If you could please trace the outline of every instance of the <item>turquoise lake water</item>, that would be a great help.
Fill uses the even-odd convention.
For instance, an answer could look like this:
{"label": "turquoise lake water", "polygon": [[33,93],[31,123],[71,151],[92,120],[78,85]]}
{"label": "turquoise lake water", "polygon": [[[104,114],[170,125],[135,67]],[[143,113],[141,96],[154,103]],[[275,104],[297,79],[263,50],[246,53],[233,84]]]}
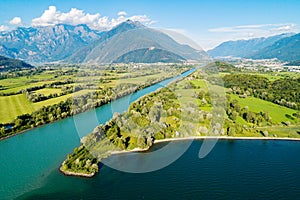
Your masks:
{"label": "turquoise lake water", "polygon": [[[138,174],[125,173],[103,166],[97,176],[91,179],[72,177],[65,177],[56,171],[50,173],[43,183],[42,187],[19,198],[20,199],[112,199],[149,199],[153,200],[162,199],[222,199],[226,200],[245,199],[263,199],[282,200],[287,199],[294,200],[299,199],[300,193],[300,159],[299,155],[300,151],[300,146],[299,142],[284,141],[257,141],[242,140],[234,141],[223,140],[218,142],[210,154],[203,159],[199,159],[198,154],[203,141],[194,141],[186,153],[175,162],[167,167],[155,172]],[[130,154],[114,156],[110,159],[121,159],[124,164],[137,160],[148,160],[147,155],[142,153],[132,156]],[[177,141],[174,151],[183,147],[185,142]],[[152,151],[164,145],[158,143]]]}

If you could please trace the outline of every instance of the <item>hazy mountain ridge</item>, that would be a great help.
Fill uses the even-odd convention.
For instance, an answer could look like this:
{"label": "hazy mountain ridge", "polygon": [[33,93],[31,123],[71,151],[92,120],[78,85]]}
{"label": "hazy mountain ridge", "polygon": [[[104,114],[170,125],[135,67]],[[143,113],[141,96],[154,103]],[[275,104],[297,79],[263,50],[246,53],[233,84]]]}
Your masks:
{"label": "hazy mountain ridge", "polygon": [[300,60],[300,50],[299,52],[300,46],[300,34],[297,34],[290,37],[287,37],[277,41],[273,44],[264,48],[258,52],[252,55],[251,54],[251,58],[256,59],[265,59],[276,58],[283,61],[295,61]]}
{"label": "hazy mountain ridge", "polygon": [[289,66],[300,66],[300,60],[294,60],[296,61],[292,61],[284,65]]}
{"label": "hazy mountain ridge", "polygon": [[171,52],[165,50],[159,49],[152,47],[154,48],[139,49],[131,51],[117,58],[113,63],[154,63],[158,62],[167,63],[177,63],[185,61],[186,60],[182,57],[178,55]]}
{"label": "hazy mountain ridge", "polygon": [[13,69],[18,69],[33,68],[33,66],[26,63],[20,60],[8,58],[9,57],[0,56],[0,71],[12,70]]}
{"label": "hazy mountain ridge", "polygon": [[252,56],[257,54],[265,48],[272,45],[278,41],[282,39],[287,38],[293,35],[295,35],[291,33],[286,33],[288,34],[282,34],[274,36],[268,37],[257,38],[246,40],[228,41],[221,44],[215,48],[211,50],[208,51],[208,54],[213,57],[226,57],[228,56],[246,58],[251,58]]}

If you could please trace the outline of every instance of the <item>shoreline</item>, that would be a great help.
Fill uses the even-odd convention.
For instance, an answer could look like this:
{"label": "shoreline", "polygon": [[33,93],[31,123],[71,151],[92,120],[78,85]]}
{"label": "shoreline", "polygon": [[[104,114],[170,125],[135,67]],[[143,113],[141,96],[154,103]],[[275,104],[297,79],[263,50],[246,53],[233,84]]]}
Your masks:
{"label": "shoreline", "polygon": [[141,148],[135,148],[131,150],[114,151],[112,151],[110,152],[110,156],[113,155],[118,155],[122,154],[131,153],[143,152],[148,151],[151,147],[152,146],[148,147],[147,147],[143,149]]}
{"label": "shoreline", "polygon": [[60,167],[59,170],[63,175],[68,176],[82,177],[87,178],[91,178],[95,176],[97,174],[95,173],[88,174],[82,173],[73,172],[67,171],[63,171]]}
{"label": "shoreline", "polygon": [[[63,175],[68,176],[82,177],[87,178],[91,178],[93,177],[98,173],[100,172],[95,172],[90,174],[80,173],[75,172],[65,171],[62,169],[62,165],[59,169],[59,170]],[[109,156],[118,155],[129,153],[140,152],[144,152],[150,149],[151,147],[151,146],[143,149],[141,148],[137,148],[130,150],[114,151],[109,152]],[[98,165],[102,162],[101,161],[96,164]]]}
{"label": "shoreline", "polygon": [[275,137],[243,137],[225,136],[192,136],[190,137],[172,138],[168,138],[160,140],[155,140],[153,144],[157,144],[162,143],[175,141],[194,140],[202,140],[208,139],[227,140],[269,140],[288,141],[300,141],[300,138],[293,138]]}
{"label": "shoreline", "polygon": [[[299,141],[300,143],[300,138],[288,138],[278,137],[280,138],[272,137],[243,137],[223,136],[191,136],[189,137],[170,138],[159,140],[155,140],[152,145],[143,149],[141,148],[136,148],[131,150],[113,151],[109,152],[109,156],[126,154],[129,153],[136,153],[140,152],[141,153],[149,150],[153,145],[163,143],[171,142],[176,141],[197,140],[203,140],[207,139],[214,140],[257,140],[266,141],[270,140],[281,141]],[[94,177],[99,172],[90,174],[79,173],[67,171],[63,171],[60,166],[59,171],[66,176],[72,176],[90,178]],[[100,161],[98,164],[101,163]]]}

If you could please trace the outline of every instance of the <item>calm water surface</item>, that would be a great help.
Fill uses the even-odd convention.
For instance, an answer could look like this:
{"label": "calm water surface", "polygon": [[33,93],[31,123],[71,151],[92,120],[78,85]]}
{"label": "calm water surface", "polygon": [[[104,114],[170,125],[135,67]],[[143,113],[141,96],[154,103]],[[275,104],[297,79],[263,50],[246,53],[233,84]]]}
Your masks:
{"label": "calm water surface", "polygon": [[[22,196],[18,199],[129,199],[229,199],[227,200],[237,199],[299,199],[300,193],[300,159],[299,154],[300,150],[300,146],[299,142],[278,141],[249,141],[245,140],[237,141],[228,141],[219,141],[211,153],[203,159],[198,159],[198,154],[202,141],[194,141],[186,153],[174,163],[165,168],[155,172],[140,174],[131,174],[117,171],[105,166],[102,167],[99,174],[95,177],[91,179],[72,177],[66,177],[60,174],[56,171],[51,172],[45,180],[40,188]],[[146,160],[147,156],[141,153],[133,156],[127,155],[121,155],[115,156],[110,159],[117,159],[121,157],[124,164],[137,159]],[[177,141],[177,147],[180,148],[184,142]],[[164,144],[159,144],[154,147],[158,148]]]}

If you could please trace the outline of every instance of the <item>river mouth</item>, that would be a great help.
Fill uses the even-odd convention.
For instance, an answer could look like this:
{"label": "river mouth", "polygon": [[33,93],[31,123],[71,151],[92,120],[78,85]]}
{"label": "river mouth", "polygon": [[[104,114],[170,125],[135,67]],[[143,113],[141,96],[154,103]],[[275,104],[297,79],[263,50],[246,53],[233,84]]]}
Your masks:
{"label": "river mouth", "polygon": [[[203,159],[199,159],[198,152],[202,144],[203,140],[195,140],[185,154],[175,162],[163,169],[153,172],[140,174],[136,174],[121,172],[110,168],[104,165],[96,176],[92,179],[73,177],[66,177],[55,171],[50,174],[39,188],[19,197],[19,199],[76,199],[80,198],[85,199],[297,199],[300,193],[298,186],[300,183],[300,175],[298,172],[300,165],[300,159],[298,155],[300,148],[299,142],[293,141],[272,141],[250,140],[220,140],[210,154]],[[134,155],[126,154],[114,155],[115,158],[119,157],[125,162],[125,158],[131,160],[136,160],[147,159],[147,154],[139,153]],[[154,151],[164,146],[164,143],[159,143],[148,151]],[[175,141],[179,145],[185,141]]]}
{"label": "river mouth", "polygon": [[[4,199],[12,199],[41,187],[43,183],[53,172],[58,173],[58,169],[68,153],[72,152],[74,148],[80,145],[80,138],[92,132],[95,127],[111,119],[113,115],[111,104],[107,104],[93,110],[49,124],[25,132],[25,133],[0,141],[0,147],[1,151],[0,158],[0,169],[1,167],[0,180],[4,183],[0,187],[0,197]],[[174,80],[187,76],[195,71],[195,68],[184,73],[179,76],[168,79],[148,87],[128,96],[122,97],[125,98],[129,98],[128,105],[123,106],[121,111],[126,111],[131,103],[141,97],[167,85]],[[116,105],[118,102],[122,103],[122,98],[113,101]],[[78,128],[80,123],[80,131]],[[96,114],[97,119],[94,118]]]}

